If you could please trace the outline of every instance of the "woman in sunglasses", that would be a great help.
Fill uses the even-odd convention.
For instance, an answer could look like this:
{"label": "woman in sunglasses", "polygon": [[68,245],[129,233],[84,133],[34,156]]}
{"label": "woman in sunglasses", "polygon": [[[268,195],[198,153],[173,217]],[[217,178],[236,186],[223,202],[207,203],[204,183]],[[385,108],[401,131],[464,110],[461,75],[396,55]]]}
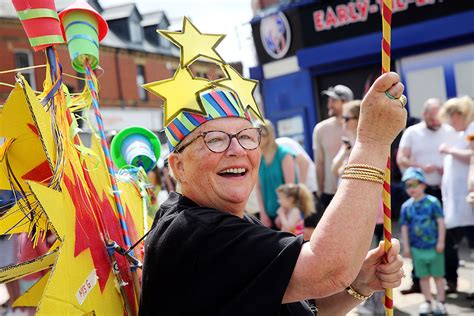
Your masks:
{"label": "woman in sunglasses", "polygon": [[343,136],[341,139],[341,146],[338,153],[334,158],[332,162],[331,169],[332,173],[338,178],[341,176],[344,170],[344,167],[347,163],[352,147],[355,142],[357,134],[357,128],[359,119],[360,109],[361,100],[354,100],[343,104],[342,112],[343,128]]}
{"label": "woman in sunglasses", "polygon": [[140,315],[296,315],[300,316],[316,314],[304,300],[316,298],[319,315],[344,315],[375,291],[399,286],[403,273],[398,241],[394,240],[385,264],[383,245],[368,252],[370,246],[382,189],[381,180],[391,142],[403,127],[406,120],[406,112],[400,100],[387,98],[386,91],[396,98],[401,96],[403,87],[396,73],[382,75],[374,84],[362,103],[358,134],[348,161],[354,168],[343,176],[339,189],[309,242],[286,232],[278,232],[267,228],[254,218],[245,214],[245,207],[252,189],[257,181],[261,154],[260,148],[261,130],[254,127],[246,106],[242,106],[238,96],[233,91],[215,85],[188,100],[201,104],[206,111],[205,115],[187,112],[187,108],[198,108],[195,104],[182,104],[183,109],[165,127],[171,150],[169,166],[177,182],[177,189],[160,208],[155,218],[151,232],[147,238],[140,309]]}

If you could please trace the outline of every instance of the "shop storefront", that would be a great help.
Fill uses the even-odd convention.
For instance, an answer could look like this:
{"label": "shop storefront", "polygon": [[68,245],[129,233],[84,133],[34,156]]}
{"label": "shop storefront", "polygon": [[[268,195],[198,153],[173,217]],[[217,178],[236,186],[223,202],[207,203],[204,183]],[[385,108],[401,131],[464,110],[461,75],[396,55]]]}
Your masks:
{"label": "shop storefront", "polygon": [[[302,1],[281,7],[272,14],[256,18],[251,22],[255,45],[260,65],[250,70],[251,77],[260,80],[260,89],[263,99],[265,114],[275,125],[279,136],[293,137],[302,143],[312,155],[311,133],[316,123],[327,117],[326,101],[320,92],[337,84],[344,84],[352,89],[356,98],[361,98],[381,71],[381,24],[380,1],[372,0],[337,0],[332,1]],[[398,72],[407,88],[408,106],[411,116],[419,117],[424,100],[430,97],[438,97],[444,100],[459,95],[474,95],[474,1],[465,0],[393,0],[392,35],[392,69]]]}

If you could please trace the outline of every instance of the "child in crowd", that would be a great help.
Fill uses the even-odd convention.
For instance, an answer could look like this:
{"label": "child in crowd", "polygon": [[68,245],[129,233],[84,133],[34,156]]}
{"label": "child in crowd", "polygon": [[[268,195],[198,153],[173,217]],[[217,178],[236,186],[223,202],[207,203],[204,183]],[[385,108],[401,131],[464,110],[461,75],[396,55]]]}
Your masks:
{"label": "child in crowd", "polygon": [[280,226],[279,228],[283,231],[291,232],[296,235],[300,235],[304,234],[304,218],[314,213],[315,209],[313,198],[313,195],[305,185],[301,183],[297,184],[291,183],[281,185],[277,189],[278,202],[280,206],[277,212],[278,217],[277,217],[276,221]]}
{"label": "child in crowd", "polygon": [[[400,221],[402,235],[402,239],[404,246],[404,255],[412,258],[416,273],[416,276],[420,278],[420,283],[421,289],[426,301],[420,305],[419,310],[420,315],[426,315],[434,312],[435,314],[442,315],[446,314],[445,299],[445,282],[444,278],[445,270],[444,256],[445,234],[445,227],[442,208],[438,199],[424,192],[426,187],[423,169],[410,167],[405,172],[402,179],[405,185],[406,191],[410,198],[402,205]],[[432,296],[430,286],[430,277],[433,277],[437,288],[437,301],[434,310],[432,310]]]}

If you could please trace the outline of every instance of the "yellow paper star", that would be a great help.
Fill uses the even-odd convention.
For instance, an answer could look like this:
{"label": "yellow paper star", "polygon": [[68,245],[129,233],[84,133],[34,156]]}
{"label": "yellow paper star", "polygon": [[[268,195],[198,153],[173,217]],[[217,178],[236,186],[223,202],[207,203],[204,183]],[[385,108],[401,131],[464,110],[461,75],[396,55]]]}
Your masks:
{"label": "yellow paper star", "polygon": [[228,78],[221,79],[215,82],[216,84],[224,86],[231,89],[236,92],[239,97],[242,104],[244,110],[250,108],[255,115],[263,122],[264,120],[259,108],[254,99],[253,94],[256,87],[257,87],[258,81],[250,79],[243,78],[238,72],[229,65],[225,64],[223,68]]}
{"label": "yellow paper star", "polygon": [[152,93],[165,99],[164,108],[164,113],[165,127],[179,114],[184,111],[191,112],[203,115],[207,115],[206,111],[198,101],[197,103],[197,96],[199,92],[207,88],[211,84],[208,80],[200,78],[194,78],[188,68],[178,68],[173,78],[150,83],[143,85],[144,88]]}
{"label": "yellow paper star", "polygon": [[182,32],[177,32],[162,30],[157,31],[180,48],[181,59],[180,59],[182,68],[184,68],[200,56],[219,62],[224,62],[215,49],[220,42],[224,39],[225,35],[223,34],[208,34],[202,33],[192,24],[188,18],[184,17],[183,20]]}

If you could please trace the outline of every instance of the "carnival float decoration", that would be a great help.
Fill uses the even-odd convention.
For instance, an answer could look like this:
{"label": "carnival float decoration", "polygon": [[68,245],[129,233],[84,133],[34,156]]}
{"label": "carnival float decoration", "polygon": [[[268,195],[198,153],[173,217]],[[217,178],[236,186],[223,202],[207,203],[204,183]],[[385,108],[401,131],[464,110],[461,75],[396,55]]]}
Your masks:
{"label": "carnival float decoration", "polygon": [[[44,275],[15,302],[14,306],[36,307],[37,315],[137,315],[140,289],[140,268],[143,257],[141,237],[145,234],[147,201],[143,183],[145,172],[116,172],[107,143],[99,105],[98,82],[93,70],[99,65],[99,43],[108,32],[107,22],[84,1],[75,2],[58,15],[53,0],[12,0],[13,4],[34,50],[44,52],[46,56],[46,76],[41,94],[35,93],[20,72],[16,76],[16,84],[0,111],[0,136],[6,140],[0,148],[0,234],[26,234],[34,245],[44,240],[48,231],[56,236],[56,240],[46,253],[31,260],[0,268],[0,283],[7,283],[39,271],[44,271]],[[63,83],[62,67],[55,46],[66,40],[73,69],[83,74],[86,84],[83,91],[76,95],[71,94]],[[99,129],[92,134],[90,147],[85,146],[78,135],[79,129],[73,112],[79,110],[88,111],[91,107],[94,111]],[[136,149],[128,162],[136,170],[153,167],[160,153],[159,145],[154,138],[151,157],[143,166],[144,159],[133,159]]]}

